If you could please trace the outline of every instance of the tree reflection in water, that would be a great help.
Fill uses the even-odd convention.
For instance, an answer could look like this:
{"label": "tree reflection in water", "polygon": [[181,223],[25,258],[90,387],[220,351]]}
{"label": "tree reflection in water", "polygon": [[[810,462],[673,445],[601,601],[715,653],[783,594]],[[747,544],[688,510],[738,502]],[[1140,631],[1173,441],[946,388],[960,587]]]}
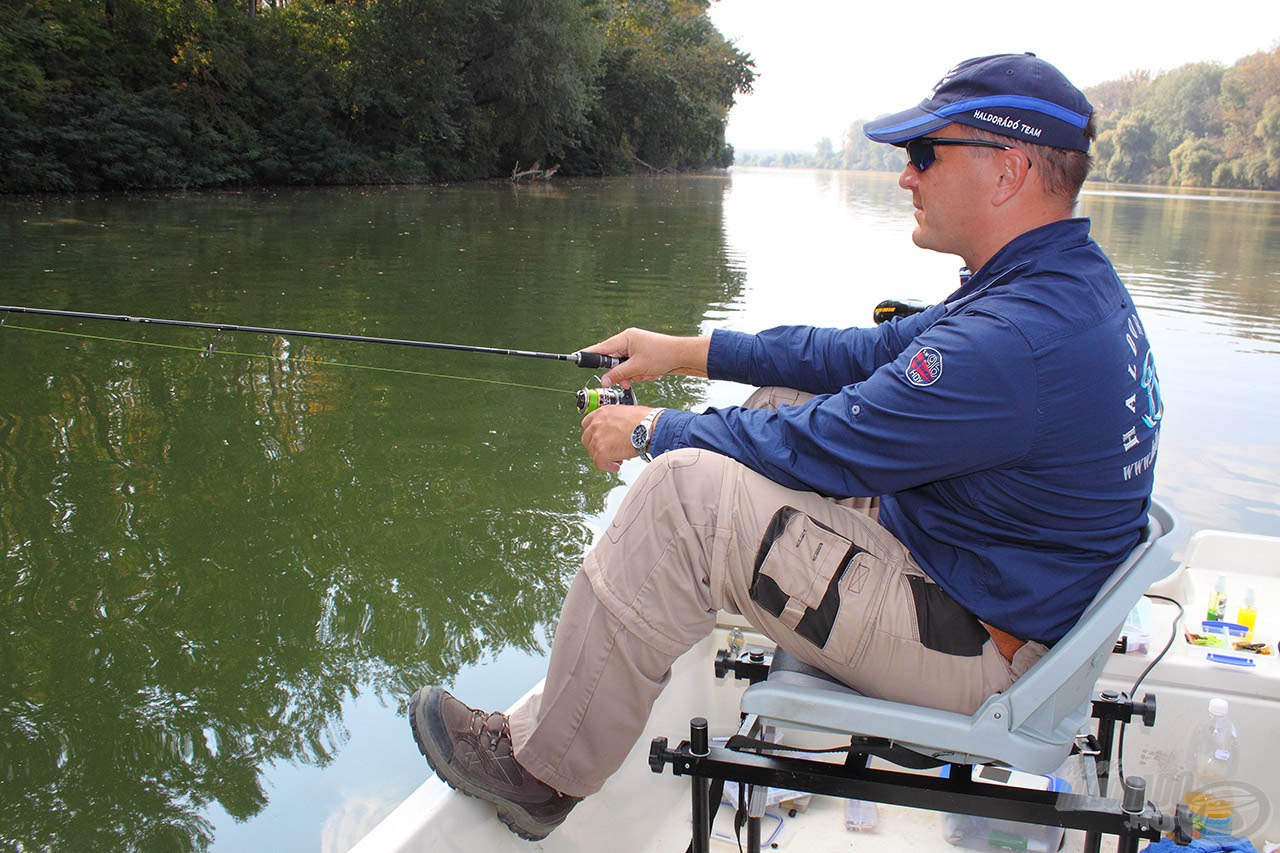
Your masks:
{"label": "tree reflection in water", "polygon": [[[211,356],[0,329],[0,543],[5,557],[0,592],[0,841],[28,848],[180,850],[207,846],[213,839],[207,808],[215,802],[240,821],[265,807],[264,770],[275,761],[327,765],[347,741],[342,702],[367,691],[396,706],[422,683],[442,681],[509,646],[535,652],[591,537],[590,523],[617,481],[592,469],[579,444],[572,390],[589,377],[560,365],[481,362],[448,354],[425,363],[420,353],[219,334],[219,350],[288,354],[287,361]],[[711,206],[682,214],[667,210],[661,189],[605,188],[606,210],[555,213],[491,187],[450,197],[439,213],[394,192],[322,226],[345,235],[355,226],[341,218],[428,217],[461,224],[463,248],[485,245],[506,228],[546,228],[545,246],[500,261],[521,277],[482,299],[470,268],[441,299],[482,312],[430,318],[416,306],[408,278],[395,298],[365,284],[312,302],[304,278],[292,283],[300,327],[493,344],[502,326],[511,345],[561,350],[596,340],[628,321],[691,333],[709,304],[735,290],[720,249],[719,183],[710,182],[699,191]],[[125,281],[126,271],[107,269],[140,314],[244,320],[233,291],[214,299],[197,287],[161,296]],[[564,388],[564,394],[330,367],[309,358],[502,378]],[[641,264],[674,289],[670,300],[600,287],[611,265]],[[439,261],[441,227],[398,261],[441,286],[457,257]],[[48,327],[202,346],[209,337],[170,329],[100,328],[45,322]],[[671,380],[649,393],[670,405],[691,405],[697,385]],[[250,211],[283,220],[307,203],[305,194]],[[233,253],[241,276],[281,247],[265,237],[249,259]],[[291,250],[324,253],[305,222],[290,232]],[[352,328],[348,317],[368,317],[370,298],[403,307]],[[11,229],[15,271],[43,263],[39,249],[19,251]],[[82,308],[95,296],[86,283],[82,292],[45,301]],[[517,337],[538,305],[552,326]],[[342,245],[331,260],[376,254],[379,247]],[[670,218],[680,241],[654,241],[659,217]],[[155,228],[154,253],[165,257],[163,228]],[[167,203],[194,217],[193,203]]]}

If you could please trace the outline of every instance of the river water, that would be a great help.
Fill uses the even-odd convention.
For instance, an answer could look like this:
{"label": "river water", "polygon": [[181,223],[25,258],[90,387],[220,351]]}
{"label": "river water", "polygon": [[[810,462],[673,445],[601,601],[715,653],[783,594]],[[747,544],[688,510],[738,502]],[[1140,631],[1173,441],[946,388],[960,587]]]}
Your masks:
{"label": "river water", "polygon": [[[0,843],[61,849],[342,850],[428,775],[403,717],[406,697],[424,682],[449,683],[471,704],[504,708],[538,680],[561,597],[585,549],[642,463],[627,463],[620,478],[595,471],[580,448],[572,391],[591,382],[590,374],[559,362],[8,314],[0,340]],[[570,353],[630,324],[686,335],[726,327],[750,331],[781,323],[869,325],[873,306],[886,297],[938,300],[955,288],[958,260],[913,247],[910,200],[889,175],[735,169],[728,176],[561,182],[524,188],[501,184],[0,200],[0,303]],[[1280,196],[1091,186],[1080,205],[1136,299],[1155,347],[1166,407],[1156,490],[1191,529],[1212,527],[1280,535],[1280,391]],[[641,388],[643,401],[687,408],[736,403],[746,390],[724,383],[672,378]]]}

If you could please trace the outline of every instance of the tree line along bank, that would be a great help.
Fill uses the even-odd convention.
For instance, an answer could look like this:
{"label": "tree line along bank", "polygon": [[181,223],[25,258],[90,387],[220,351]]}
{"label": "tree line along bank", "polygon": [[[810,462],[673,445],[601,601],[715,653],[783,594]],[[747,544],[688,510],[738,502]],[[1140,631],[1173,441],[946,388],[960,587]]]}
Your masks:
{"label": "tree line along bank", "polygon": [[[1094,165],[1090,179],[1121,183],[1269,190],[1280,190],[1280,48],[1247,56],[1228,67],[1215,63],[1192,63],[1156,76],[1141,71],[1087,89],[1085,93],[1094,107],[1098,136],[1092,151]],[[885,171],[900,171],[906,159],[900,150],[868,141],[862,133],[863,120],[852,124],[839,151],[828,139],[821,140],[814,152],[739,156],[741,164]]]}
{"label": "tree line along bank", "polygon": [[755,75],[752,60],[718,32],[707,16],[708,0],[86,0],[0,0],[0,192],[43,192],[294,184],[444,181],[504,176],[535,168],[594,175],[728,166],[734,155],[723,136],[734,95],[748,92]]}

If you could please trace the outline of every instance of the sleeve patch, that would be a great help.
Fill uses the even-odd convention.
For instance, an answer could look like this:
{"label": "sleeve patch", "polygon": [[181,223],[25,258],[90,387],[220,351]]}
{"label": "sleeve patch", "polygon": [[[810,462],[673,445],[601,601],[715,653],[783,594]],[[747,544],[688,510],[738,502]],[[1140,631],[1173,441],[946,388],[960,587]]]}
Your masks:
{"label": "sleeve patch", "polygon": [[942,357],[939,351],[932,347],[925,346],[921,348],[911,359],[906,369],[905,376],[911,384],[922,387],[932,385],[941,377],[943,368]]}

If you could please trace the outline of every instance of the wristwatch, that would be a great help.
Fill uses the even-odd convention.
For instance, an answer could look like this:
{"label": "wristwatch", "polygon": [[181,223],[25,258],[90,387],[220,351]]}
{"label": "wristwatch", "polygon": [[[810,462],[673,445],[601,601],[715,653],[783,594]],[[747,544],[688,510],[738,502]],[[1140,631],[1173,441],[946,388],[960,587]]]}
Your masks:
{"label": "wristwatch", "polygon": [[631,436],[631,442],[639,457],[647,462],[652,461],[652,457],[649,451],[652,439],[652,429],[657,417],[666,409],[654,408],[644,418],[634,429]]}

